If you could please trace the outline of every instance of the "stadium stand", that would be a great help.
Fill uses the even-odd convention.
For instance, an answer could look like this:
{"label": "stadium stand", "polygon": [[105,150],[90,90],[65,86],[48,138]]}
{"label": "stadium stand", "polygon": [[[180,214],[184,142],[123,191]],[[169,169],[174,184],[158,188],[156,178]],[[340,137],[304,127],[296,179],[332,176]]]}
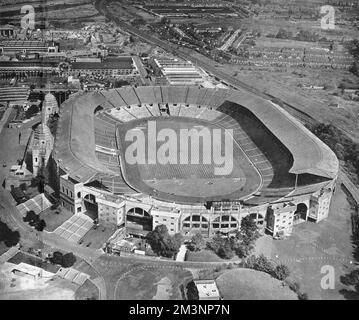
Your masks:
{"label": "stadium stand", "polygon": [[125,122],[133,120],[137,119],[136,118],[133,114],[130,113],[126,107],[119,107],[116,109],[111,109],[110,111],[110,115],[120,120],[121,121]]}
{"label": "stadium stand", "polygon": [[154,117],[159,116],[161,115],[159,109],[158,104],[156,103],[152,104],[147,104],[145,105],[146,107],[149,111]]}
{"label": "stadium stand", "polygon": [[179,115],[181,108],[182,104],[169,104],[170,114],[172,116],[179,116]]}
{"label": "stadium stand", "polygon": [[141,119],[139,118],[151,117],[152,115],[146,107],[145,105],[139,105],[137,106],[131,106],[131,108],[129,110],[133,116],[134,115],[136,118]]}
{"label": "stadium stand", "polygon": [[197,107],[199,106],[193,105],[188,105],[183,107],[182,107],[180,111],[179,116],[185,117],[194,118],[199,114],[202,108]]}
{"label": "stadium stand", "polygon": [[93,220],[85,214],[78,213],[72,216],[54,231],[54,233],[65,239],[69,241],[78,243],[93,226]]}

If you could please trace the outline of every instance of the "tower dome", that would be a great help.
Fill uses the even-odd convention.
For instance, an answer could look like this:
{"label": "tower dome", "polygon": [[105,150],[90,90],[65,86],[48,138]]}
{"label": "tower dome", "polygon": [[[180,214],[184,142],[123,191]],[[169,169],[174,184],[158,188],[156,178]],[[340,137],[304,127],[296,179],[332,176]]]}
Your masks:
{"label": "tower dome", "polygon": [[45,123],[47,123],[49,116],[59,112],[59,109],[57,101],[54,95],[49,92],[49,93],[46,94],[44,98],[42,110]]}

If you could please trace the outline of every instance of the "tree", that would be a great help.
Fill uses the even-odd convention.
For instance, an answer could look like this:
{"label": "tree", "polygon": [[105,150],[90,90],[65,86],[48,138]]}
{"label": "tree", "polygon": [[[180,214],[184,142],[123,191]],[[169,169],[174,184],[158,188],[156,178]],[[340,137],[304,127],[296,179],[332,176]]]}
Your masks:
{"label": "tree", "polygon": [[249,245],[259,238],[260,234],[259,236],[258,228],[254,220],[250,216],[246,216],[241,220],[241,224],[240,233],[242,237],[241,237],[244,244]]}
{"label": "tree", "polygon": [[224,241],[223,245],[221,245],[217,252],[218,256],[224,259],[229,259],[233,258],[234,254],[231,247],[230,242],[231,241]]}
{"label": "tree", "polygon": [[72,266],[73,266],[76,261],[76,258],[74,254],[72,253],[65,253],[67,254],[63,255],[62,263],[62,267],[67,268],[71,267]]}
{"label": "tree", "polygon": [[43,231],[46,226],[46,223],[42,218],[37,225],[36,228],[37,231]]}
{"label": "tree", "polygon": [[277,265],[274,270],[273,276],[279,280],[285,280],[288,276],[289,278],[290,272],[289,268],[285,265],[283,264],[279,264],[281,265]]}
{"label": "tree", "polygon": [[148,233],[146,238],[152,249],[157,255],[159,255],[170,258],[174,256],[178,251],[182,241],[182,237],[180,234],[176,234],[172,237],[169,235],[167,227],[164,225],[158,225],[154,230]]}
{"label": "tree", "polygon": [[55,251],[50,259],[50,262],[53,264],[57,264],[62,265],[63,261],[63,254],[60,252],[59,251]]}
{"label": "tree", "polygon": [[193,280],[188,283],[186,288],[187,290],[187,299],[190,300],[199,300],[199,295],[198,290]]}
{"label": "tree", "polygon": [[19,232],[15,230],[16,231],[11,230],[7,225],[1,221],[0,222],[0,241],[3,241],[6,246],[9,247],[15,246],[20,240],[20,234]]}
{"label": "tree", "polygon": [[192,251],[199,251],[205,248],[206,246],[206,242],[201,233],[197,233],[192,236],[190,244],[188,245],[188,249]]}

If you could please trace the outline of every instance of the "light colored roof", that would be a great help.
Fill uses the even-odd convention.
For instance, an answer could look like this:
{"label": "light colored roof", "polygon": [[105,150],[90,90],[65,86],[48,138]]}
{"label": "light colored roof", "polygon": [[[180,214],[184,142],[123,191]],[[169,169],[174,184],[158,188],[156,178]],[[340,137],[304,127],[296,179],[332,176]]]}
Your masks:
{"label": "light colored roof", "polygon": [[213,280],[194,280],[194,282],[197,288],[200,300],[213,299],[219,299],[220,297],[219,291],[217,287],[216,282]]}

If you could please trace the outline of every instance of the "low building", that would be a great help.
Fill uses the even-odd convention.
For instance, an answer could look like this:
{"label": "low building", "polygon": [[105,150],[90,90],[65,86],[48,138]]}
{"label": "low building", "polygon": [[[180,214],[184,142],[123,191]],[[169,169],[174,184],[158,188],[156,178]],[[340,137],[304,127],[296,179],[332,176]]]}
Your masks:
{"label": "low building", "polygon": [[220,300],[220,294],[217,286],[215,280],[194,280],[194,282],[198,291],[199,299],[200,300]]}

